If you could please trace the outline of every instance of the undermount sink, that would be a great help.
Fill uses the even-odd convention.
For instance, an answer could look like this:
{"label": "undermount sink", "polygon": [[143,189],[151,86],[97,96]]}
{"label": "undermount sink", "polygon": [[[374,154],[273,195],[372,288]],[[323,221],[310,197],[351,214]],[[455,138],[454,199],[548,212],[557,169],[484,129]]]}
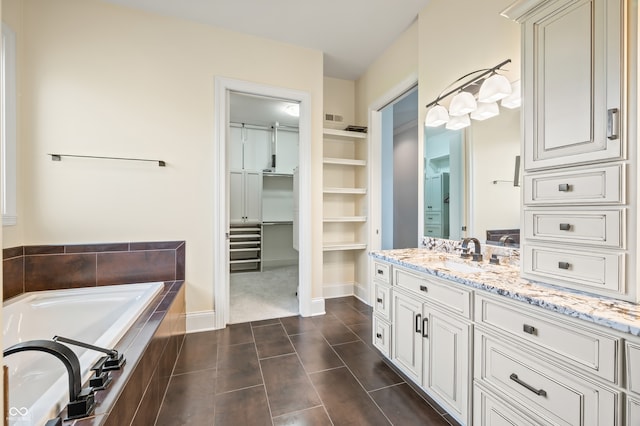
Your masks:
{"label": "undermount sink", "polygon": [[484,272],[484,269],[464,263],[452,261],[451,260],[443,262],[444,268],[454,271],[462,273],[475,273]]}

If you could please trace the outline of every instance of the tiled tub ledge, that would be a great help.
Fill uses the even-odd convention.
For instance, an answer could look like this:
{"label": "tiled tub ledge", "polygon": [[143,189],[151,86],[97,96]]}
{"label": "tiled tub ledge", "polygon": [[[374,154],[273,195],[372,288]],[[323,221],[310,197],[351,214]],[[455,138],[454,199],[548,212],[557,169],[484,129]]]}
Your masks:
{"label": "tiled tub ledge", "polygon": [[[371,257],[382,260],[419,272],[449,280],[467,286],[479,289],[573,317],[588,321],[626,333],[640,337],[640,305],[611,298],[602,297],[558,287],[521,278],[519,267],[512,265],[497,265],[489,264],[487,255],[484,262],[479,263],[461,259],[458,253],[451,253],[423,248],[413,248],[370,252]],[[462,272],[465,266],[458,268],[452,263],[465,265],[469,267],[481,266],[482,272]]]}
{"label": "tiled tub ledge", "polygon": [[[162,291],[140,316],[114,348],[127,359],[123,369],[111,372],[112,382],[107,389],[96,392],[96,408],[93,416],[69,422],[64,422],[65,426],[132,425],[149,425],[154,424],[180,349],[186,332],[185,315],[185,288],[184,281],[166,281]],[[59,416],[67,418],[64,410]]]}

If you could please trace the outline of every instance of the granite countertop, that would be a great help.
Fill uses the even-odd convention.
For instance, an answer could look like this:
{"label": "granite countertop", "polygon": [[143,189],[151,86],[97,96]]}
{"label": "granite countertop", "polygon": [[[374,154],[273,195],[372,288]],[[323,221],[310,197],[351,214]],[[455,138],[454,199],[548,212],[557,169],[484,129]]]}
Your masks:
{"label": "granite countertop", "polygon": [[640,337],[640,305],[620,300],[592,295],[573,290],[566,289],[521,278],[519,267],[511,265],[494,265],[485,260],[480,263],[460,258],[459,254],[442,252],[421,248],[412,248],[370,252],[370,257],[382,260],[426,274],[453,281],[457,283],[514,299],[555,312],[577,318]]}

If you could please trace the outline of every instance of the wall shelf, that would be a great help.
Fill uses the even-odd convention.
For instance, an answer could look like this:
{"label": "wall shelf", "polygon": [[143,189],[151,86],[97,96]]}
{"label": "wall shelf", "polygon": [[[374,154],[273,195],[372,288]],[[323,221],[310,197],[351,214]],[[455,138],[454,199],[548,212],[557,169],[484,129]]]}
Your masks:
{"label": "wall shelf", "polygon": [[367,219],[366,216],[345,216],[341,217],[325,217],[322,222],[329,223],[353,222],[366,222]]}
{"label": "wall shelf", "polygon": [[348,131],[335,129],[323,128],[323,134],[326,135],[337,136],[345,138],[354,139],[367,139],[367,133]]}
{"label": "wall shelf", "polygon": [[367,245],[366,243],[334,243],[330,244],[323,245],[323,251],[339,251],[358,250],[362,250],[366,249]]}
{"label": "wall shelf", "polygon": [[349,166],[359,166],[363,167],[366,166],[366,160],[353,159],[337,158],[325,157],[323,159],[323,163],[326,164],[342,165]]}
{"label": "wall shelf", "polygon": [[366,194],[367,191],[366,188],[337,188],[333,187],[335,188],[325,188],[323,189],[323,193],[328,194],[348,194],[359,195]]}

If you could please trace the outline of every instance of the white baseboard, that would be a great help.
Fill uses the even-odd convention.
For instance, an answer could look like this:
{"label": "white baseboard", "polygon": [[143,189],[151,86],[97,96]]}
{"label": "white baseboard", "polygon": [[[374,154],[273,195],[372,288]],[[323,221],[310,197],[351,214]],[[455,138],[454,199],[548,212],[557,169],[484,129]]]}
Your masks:
{"label": "white baseboard", "polygon": [[262,262],[263,266],[263,270],[265,268],[269,268],[287,266],[294,266],[298,264],[298,259],[275,259],[267,260],[263,259]]}
{"label": "white baseboard", "polygon": [[186,332],[189,333],[208,331],[216,329],[215,324],[215,313],[212,309],[211,311],[206,311],[188,312],[186,315]]}
{"label": "white baseboard", "polygon": [[311,316],[325,315],[324,314],[326,313],[325,308],[325,302],[324,298],[314,298],[312,299],[312,303]]}
{"label": "white baseboard", "polygon": [[365,287],[358,283],[354,285],[354,296],[360,300],[364,303],[368,305],[370,305],[369,298],[370,298],[369,291],[368,287]]}
{"label": "white baseboard", "polygon": [[354,296],[354,282],[349,283],[327,284],[323,285],[323,295],[325,299],[332,298],[350,296]]}

